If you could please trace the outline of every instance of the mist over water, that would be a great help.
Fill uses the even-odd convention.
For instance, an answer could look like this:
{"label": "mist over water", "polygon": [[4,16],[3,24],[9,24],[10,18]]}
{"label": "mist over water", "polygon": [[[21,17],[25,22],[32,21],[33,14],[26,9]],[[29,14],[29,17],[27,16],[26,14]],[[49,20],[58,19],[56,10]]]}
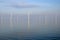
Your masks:
{"label": "mist over water", "polygon": [[4,39],[9,40],[60,40],[59,38],[60,36],[60,14],[31,14],[29,18],[30,18],[30,26],[28,30],[28,15],[26,14],[12,14],[12,19],[10,14],[0,14],[0,39],[2,40],[6,40]]}

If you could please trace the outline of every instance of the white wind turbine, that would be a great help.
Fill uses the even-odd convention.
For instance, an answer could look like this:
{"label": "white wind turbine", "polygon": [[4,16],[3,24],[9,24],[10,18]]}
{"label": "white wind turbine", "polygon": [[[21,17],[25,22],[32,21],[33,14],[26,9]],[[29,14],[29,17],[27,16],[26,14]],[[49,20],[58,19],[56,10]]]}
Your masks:
{"label": "white wind turbine", "polygon": [[28,11],[28,31],[30,28],[30,13]]}

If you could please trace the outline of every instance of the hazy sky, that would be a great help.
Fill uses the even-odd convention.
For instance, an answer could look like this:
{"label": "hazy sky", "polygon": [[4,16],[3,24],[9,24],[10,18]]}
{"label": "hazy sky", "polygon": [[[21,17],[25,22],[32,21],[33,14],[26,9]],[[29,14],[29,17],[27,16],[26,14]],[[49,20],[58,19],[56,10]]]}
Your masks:
{"label": "hazy sky", "polygon": [[58,13],[56,12],[60,13],[59,11],[60,9],[60,0],[0,0],[0,13],[9,13],[13,12],[14,13],[18,13],[23,14],[21,13],[25,14],[29,12],[36,13]]}

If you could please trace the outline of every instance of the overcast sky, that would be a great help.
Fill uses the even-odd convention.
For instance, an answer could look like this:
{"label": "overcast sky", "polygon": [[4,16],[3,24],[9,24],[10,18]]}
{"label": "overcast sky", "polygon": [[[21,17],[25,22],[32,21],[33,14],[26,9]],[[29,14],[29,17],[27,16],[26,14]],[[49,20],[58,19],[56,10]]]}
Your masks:
{"label": "overcast sky", "polygon": [[59,4],[60,0],[0,0],[0,13],[16,13],[23,14],[21,13],[25,14],[29,12],[36,13],[58,13],[56,12],[60,13],[59,11],[60,9],[60,2]]}

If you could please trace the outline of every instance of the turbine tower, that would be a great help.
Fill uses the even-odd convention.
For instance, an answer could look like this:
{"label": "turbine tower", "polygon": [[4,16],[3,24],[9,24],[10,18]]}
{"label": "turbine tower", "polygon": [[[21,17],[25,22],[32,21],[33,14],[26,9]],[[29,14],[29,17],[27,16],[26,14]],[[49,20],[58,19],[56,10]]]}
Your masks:
{"label": "turbine tower", "polygon": [[13,26],[12,17],[12,13],[10,13],[10,26],[12,32],[13,30]]}
{"label": "turbine tower", "polygon": [[28,31],[30,28],[30,13],[28,11]]}
{"label": "turbine tower", "polygon": [[0,21],[1,19],[1,24],[0,22],[1,28],[0,26],[2,32],[3,26],[3,15],[1,13],[0,17],[1,17]]}
{"label": "turbine tower", "polygon": [[3,23],[3,16],[1,16],[1,26]]}
{"label": "turbine tower", "polygon": [[57,26],[58,22],[57,24],[58,16],[56,14],[55,19],[55,23]]}

